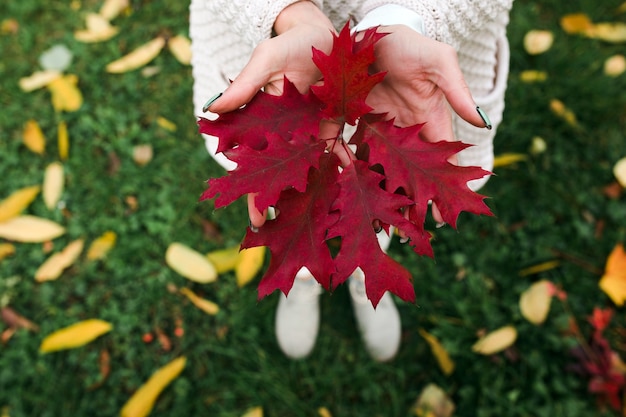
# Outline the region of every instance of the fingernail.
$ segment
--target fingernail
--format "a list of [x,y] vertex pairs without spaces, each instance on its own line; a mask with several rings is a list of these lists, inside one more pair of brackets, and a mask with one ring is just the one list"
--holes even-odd
[[382,226],[378,226],[378,227],[374,229],[375,233],[377,233],[377,234],[381,232],[383,230]]
[[490,120],[487,114],[478,106],[477,105],[476,109],[479,115],[483,121],[487,129],[490,130],[492,129],[492,125]]
[[443,227],[447,224],[444,222],[440,222],[436,223],[436,228],[438,228],[438,229]]
[[220,92],[209,99],[204,105],[202,109],[202,111],[206,113],[211,105],[224,94],[221,92]]
[[257,233],[259,231],[258,227],[253,226],[252,223],[251,219],[249,219],[249,227],[250,229],[253,233]]
[[409,237],[402,237],[404,238],[400,238],[399,241],[401,244],[405,244],[406,243],[410,240]]

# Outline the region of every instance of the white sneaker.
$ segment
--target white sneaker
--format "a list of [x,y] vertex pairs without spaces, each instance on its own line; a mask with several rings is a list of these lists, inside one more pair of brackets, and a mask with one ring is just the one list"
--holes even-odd
[[294,284],[287,297],[281,292],[276,314],[276,335],[279,346],[285,355],[293,359],[300,359],[305,357],[312,351],[318,334],[320,318],[319,299],[322,287],[313,277],[308,270],[304,269],[297,274]]
[[353,308],[358,327],[366,347],[371,357],[378,362],[384,362],[394,358],[399,348],[401,340],[401,327],[400,316],[390,293],[386,292],[375,309],[366,294],[363,272],[358,268],[348,280],[348,286],[352,301]]

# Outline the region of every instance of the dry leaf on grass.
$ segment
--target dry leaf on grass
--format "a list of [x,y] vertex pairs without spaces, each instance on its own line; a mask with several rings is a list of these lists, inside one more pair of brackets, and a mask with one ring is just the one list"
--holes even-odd
[[450,357],[446,350],[436,337],[427,332],[423,329],[419,329],[420,335],[426,340],[430,347],[431,351],[435,357],[440,368],[447,377],[452,374],[454,370],[455,366],[454,361]]
[[239,259],[235,268],[236,279],[238,287],[243,287],[253,279],[261,269],[264,263],[265,257],[265,246],[259,246],[240,250]]
[[495,156],[494,161],[494,168],[502,167],[514,164],[518,162],[523,161],[527,159],[527,155],[523,154],[515,153],[506,153],[499,155]]
[[30,215],[21,215],[4,222],[0,223],[0,237],[8,240],[26,243],[38,243],[48,241],[57,238],[65,233],[65,228],[50,220]]
[[98,337],[108,332],[112,329],[112,325],[105,321],[97,319],[88,319],[58,330],[45,337],[42,342],[39,349],[40,353],[46,353],[80,347],[94,340]]
[[626,157],[624,157],[617,161],[613,168],[613,172],[620,185],[624,188],[626,188]]
[[15,245],[14,245],[10,243],[0,243],[0,261],[10,256],[14,255],[16,250]]
[[37,185],[38,186],[33,186],[25,187],[14,192],[0,202],[0,223],[4,222],[19,215],[23,210],[27,208],[40,192],[41,187]]
[[504,326],[486,335],[478,340],[472,347],[472,351],[484,355],[492,355],[508,348],[514,343],[517,338],[517,330],[512,326]]
[[45,137],[37,121],[32,118],[25,123],[22,138],[25,145],[28,149],[37,154],[42,155],[45,151],[46,142]]
[[520,75],[520,80],[525,83],[541,82],[546,81],[548,76],[547,72],[543,71],[535,70],[524,70]]
[[263,410],[261,406],[257,406],[252,408],[251,408],[244,413],[241,417],[263,417]]
[[48,84],[47,87],[50,91],[52,95],[52,100],[53,108],[58,112],[65,111],[72,112],[77,110],[82,106],[83,98],[81,91],[77,88],[78,78],[74,75],[70,74],[55,79]]
[[422,391],[414,407],[413,411],[416,416],[423,417],[450,417],[453,415],[455,407],[454,405],[446,393],[438,386],[431,383],[426,386]]
[[622,244],[617,244],[607,258],[604,274],[599,282],[599,285],[603,292],[605,292],[617,306],[622,306],[626,300],[626,252]]
[[119,59],[111,63],[106,66],[106,71],[110,73],[122,73],[131,71],[139,68],[145,65],[154,59],[160,52],[165,45],[166,41],[164,37],[158,37],[141,46]]
[[553,44],[554,38],[552,32],[545,30],[532,30],[527,32],[525,36],[523,41],[524,47],[527,53],[531,55],[536,55],[541,54],[549,50]]
[[216,315],[219,311],[219,306],[215,303],[206,299],[200,297],[194,293],[194,292],[187,288],[181,288],[180,293],[184,295],[199,309],[210,315]]
[[620,54],[616,54],[608,58],[604,63],[603,71],[605,75],[612,77],[618,77],[626,71],[626,57]]
[[88,260],[96,260],[103,259],[114,246],[117,239],[116,233],[112,231],[106,231],[99,237],[92,242],[87,252],[86,256]]
[[141,145],[137,145],[133,147],[133,151],[132,156],[135,163],[140,166],[144,166],[148,164],[152,160],[153,156],[153,149],[152,145],[148,144]]
[[37,71],[29,76],[20,78],[18,83],[21,90],[25,92],[30,92],[35,90],[41,88],[45,87],[53,81],[61,77],[62,73],[57,70],[45,70],[43,71]]
[[206,255],[209,260],[214,266],[218,274],[221,274],[229,271],[235,269],[239,261],[240,250],[239,246],[235,246],[229,248],[217,250],[211,252]]
[[68,132],[67,125],[65,121],[60,121],[58,125],[57,132],[57,137],[59,157],[62,160],[66,160],[69,155],[69,137]]
[[119,28],[112,26],[107,18],[100,14],[92,13],[86,14],[86,30],[79,30],[74,32],[75,39],[81,42],[88,43],[102,42],[110,39],[119,33]]
[[0,310],[0,316],[3,322],[7,324],[10,327],[18,329],[23,328],[35,332],[39,331],[39,326],[24,317],[16,312],[16,311],[9,307],[2,307]]
[[549,105],[552,112],[557,116],[564,120],[570,125],[574,127],[578,126],[577,118],[573,111],[566,106],[563,102],[557,99],[551,99]]
[[200,283],[209,283],[215,281],[217,277],[217,272],[215,268],[206,257],[185,245],[177,242],[170,244],[166,252],[166,263],[175,271],[184,277],[192,281]]
[[601,40],[606,42],[613,43],[619,43],[626,42],[626,23],[618,22],[605,22],[594,24],[592,28],[586,32],[586,35],[592,38]]
[[519,305],[522,316],[532,323],[536,325],[542,324],[547,318],[550,308],[553,292],[553,284],[546,280],[542,280],[533,284],[526,290],[522,294],[519,301]]
[[168,40],[168,48],[170,51],[179,62],[184,65],[189,65],[191,62],[191,42],[186,36],[178,35],[173,37]]
[[57,162],[53,162],[46,167],[44,175],[44,180],[42,189],[43,199],[46,206],[50,211],[55,208],[60,199],[64,189],[64,169],[62,164]]
[[571,34],[583,34],[589,31],[593,27],[593,23],[587,15],[583,13],[574,13],[563,16],[560,20],[561,27],[566,33]]
[[35,280],[38,282],[42,282],[56,280],[61,275],[64,270],[73,264],[83,251],[84,242],[81,238],[68,244],[61,252],[58,252],[49,257],[38,269],[35,274]]
[[105,0],[99,11],[99,15],[101,15],[104,19],[111,20],[115,19],[121,12],[130,7],[129,0]]
[[126,403],[123,407],[120,413],[121,417],[144,417],[148,415],[152,409],[159,395],[183,370],[186,364],[186,357],[179,357],[159,369],[149,378],[147,382],[140,387]]

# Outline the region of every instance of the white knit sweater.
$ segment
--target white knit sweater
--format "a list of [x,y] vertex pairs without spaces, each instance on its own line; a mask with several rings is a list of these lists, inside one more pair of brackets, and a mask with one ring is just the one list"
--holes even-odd
[[[489,115],[493,126],[491,131],[474,127],[455,115],[453,123],[456,139],[476,145],[465,150],[459,154],[459,164],[466,166],[480,166],[489,171],[493,166],[493,140],[497,127],[502,120],[509,56],[506,28],[509,13],[513,0],[398,0],[394,1],[374,0],[314,0],[325,13],[339,30],[351,16],[358,22],[369,12],[382,5],[392,3],[411,9],[420,15],[424,22],[425,34],[433,39],[450,44],[457,50],[460,65],[476,103]],[[190,8],[190,35],[192,42],[192,62],[194,82],[194,110],[196,115],[212,117],[201,112],[203,104],[213,95],[226,89],[229,79],[234,79],[247,62],[255,46],[263,40],[270,37],[275,19],[282,9],[298,0],[192,0]],[[216,139],[206,136],[207,147],[218,162],[227,169],[232,169],[234,164],[221,155],[215,155]],[[469,185],[474,189],[478,189],[486,182],[486,177]]]

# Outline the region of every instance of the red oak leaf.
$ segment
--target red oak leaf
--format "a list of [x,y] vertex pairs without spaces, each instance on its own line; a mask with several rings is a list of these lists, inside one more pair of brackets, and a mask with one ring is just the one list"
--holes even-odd
[[337,275],[333,279],[333,288],[342,283],[359,267],[364,271],[366,292],[373,305],[377,305],[384,292],[388,290],[407,301],[413,301],[415,296],[410,273],[381,250],[372,224],[374,220],[398,226],[414,239],[421,238],[423,231],[405,219],[399,210],[413,203],[406,196],[389,193],[380,187],[383,176],[369,169],[366,162],[356,160],[343,170],[339,178],[340,192],[333,208],[341,213],[338,221],[329,230],[329,237],[341,237],[341,248],[336,258]]
[[263,149],[267,143],[265,132],[272,132],[280,135],[288,141],[292,136],[308,138],[312,136],[317,136],[319,132],[320,113],[322,104],[311,92],[305,95],[300,94],[293,83],[285,78],[282,96],[275,96],[262,92],[257,93],[253,99],[245,106],[235,111],[221,114],[215,121],[200,117],[198,122],[200,133],[211,135],[219,138],[217,152],[223,152],[238,145],[244,145],[257,150]]
[[255,199],[256,206],[261,211],[275,204],[283,190],[292,187],[301,192],[305,191],[307,185],[309,168],[318,166],[320,156],[324,151],[326,145],[325,141],[309,140],[307,144],[304,140],[294,143],[283,139],[275,133],[267,133],[268,143],[264,149],[258,150],[242,146],[226,151],[225,155],[230,159],[238,164],[237,168],[229,172],[227,176],[208,180],[209,188],[201,195],[201,200],[212,198],[218,196],[215,200],[216,208],[226,206],[241,196],[248,193],[258,193]]
[[283,191],[276,206],[279,215],[274,219],[269,221],[254,234],[249,228],[241,247],[268,246],[272,257],[269,266],[258,287],[258,295],[260,299],[278,289],[287,294],[291,290],[296,273],[305,266],[325,289],[330,289],[331,276],[335,271],[333,260],[326,242],[328,228],[337,220],[337,213],[331,213],[331,207],[339,192],[337,180],[339,174],[337,157],[327,153],[321,158],[320,169],[311,169],[309,175],[309,185],[304,193],[291,189]]
[[375,62],[374,45],[385,34],[377,34],[375,28],[366,30],[362,40],[356,42],[355,35],[350,34],[349,24],[346,24],[338,36],[334,36],[333,50],[327,55],[313,47],[313,61],[320,70],[324,80],[322,85],[310,87],[312,91],[324,104],[324,115],[328,118],[354,125],[359,117],[370,112],[373,109],[364,102],[372,88],[384,78],[384,72],[370,75],[368,69]]
[[[484,196],[475,193],[468,188],[467,182],[471,180],[481,178],[490,173],[478,167],[460,167],[447,162],[450,157],[471,145],[460,142],[443,141],[432,143],[420,139],[418,135],[421,125],[416,125],[404,128],[395,127],[392,120],[385,120],[385,115],[377,114],[370,114],[361,118],[356,133],[351,141],[359,145],[366,144],[369,148],[369,161],[371,165],[379,164],[383,167],[386,180],[386,188],[391,192],[402,190],[415,204],[409,207],[409,219],[416,224],[423,224],[428,210],[428,201],[436,202],[445,222],[456,228],[456,222],[461,210],[477,214],[491,215],[491,212],[484,202]],[[423,255],[419,246],[415,250]]]

